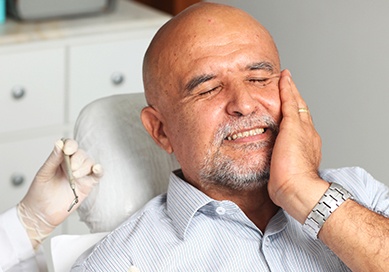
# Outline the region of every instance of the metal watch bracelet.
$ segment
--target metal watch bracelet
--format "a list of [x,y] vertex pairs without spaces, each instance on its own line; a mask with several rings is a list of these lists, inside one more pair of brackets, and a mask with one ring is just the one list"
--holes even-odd
[[353,197],[350,193],[340,185],[332,182],[330,186],[313,209],[308,216],[303,226],[303,230],[313,238],[316,239],[320,230],[325,222],[336,209],[348,199]]

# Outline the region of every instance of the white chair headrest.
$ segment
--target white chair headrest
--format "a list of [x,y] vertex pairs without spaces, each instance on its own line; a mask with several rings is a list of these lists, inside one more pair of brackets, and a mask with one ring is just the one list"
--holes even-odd
[[103,165],[104,174],[99,183],[90,195],[78,209],[81,221],[84,221],[92,232],[102,232],[112,230],[154,196],[166,191],[170,172],[180,167],[173,155],[169,155],[156,144],[144,128],[140,118],[140,112],[146,105],[143,93],[116,95],[97,100],[86,106],[81,112],[76,123],[74,137],[82,148],[97,162]]

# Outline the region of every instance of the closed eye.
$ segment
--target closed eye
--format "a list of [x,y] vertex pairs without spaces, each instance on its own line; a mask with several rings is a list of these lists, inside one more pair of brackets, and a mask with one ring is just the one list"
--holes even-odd
[[259,86],[261,88],[263,88],[267,86],[272,83],[277,82],[275,81],[279,79],[279,76],[275,76],[271,77],[267,77],[251,78],[248,79],[249,82],[252,82]]
[[271,84],[271,79],[269,78],[250,78],[249,81],[252,82],[259,83],[257,84],[265,86],[268,85],[270,82]]
[[215,87],[211,89],[204,91],[200,92],[199,94],[200,96],[204,96],[214,94],[220,92],[222,88],[222,86],[219,86]]

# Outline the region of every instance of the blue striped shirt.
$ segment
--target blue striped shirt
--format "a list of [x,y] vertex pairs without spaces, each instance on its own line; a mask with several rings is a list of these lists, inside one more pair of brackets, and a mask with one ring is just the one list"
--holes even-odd
[[[131,271],[130,267],[136,267],[141,271],[273,271],[350,271],[340,259],[319,240],[311,239],[302,229],[302,225],[281,209],[271,220],[263,233],[252,223],[236,204],[230,201],[217,201],[210,198],[172,173],[167,194],[161,195],[152,200],[94,247],[82,255],[73,267],[72,271]],[[377,212],[389,214],[389,189],[372,178],[367,172],[360,168],[342,168],[344,169],[322,171],[321,175],[323,179],[341,184],[352,193],[357,201]]]

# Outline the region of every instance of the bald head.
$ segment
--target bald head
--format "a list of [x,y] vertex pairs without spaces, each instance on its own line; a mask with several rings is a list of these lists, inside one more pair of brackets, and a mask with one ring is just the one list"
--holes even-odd
[[212,44],[213,48],[223,50],[223,45],[242,40],[241,38],[246,37],[257,41],[258,47],[276,54],[278,60],[278,55],[276,47],[270,35],[262,25],[248,14],[241,10],[233,7],[214,3],[201,2],[188,8],[167,22],[157,33],[153,39],[145,55],[143,67],[143,78],[146,98],[148,103],[155,107],[159,107],[161,103],[169,103],[167,98],[176,90],[183,87],[182,77],[178,73],[185,72],[180,69],[186,65],[195,65],[188,60],[203,51],[205,45],[209,46]]

